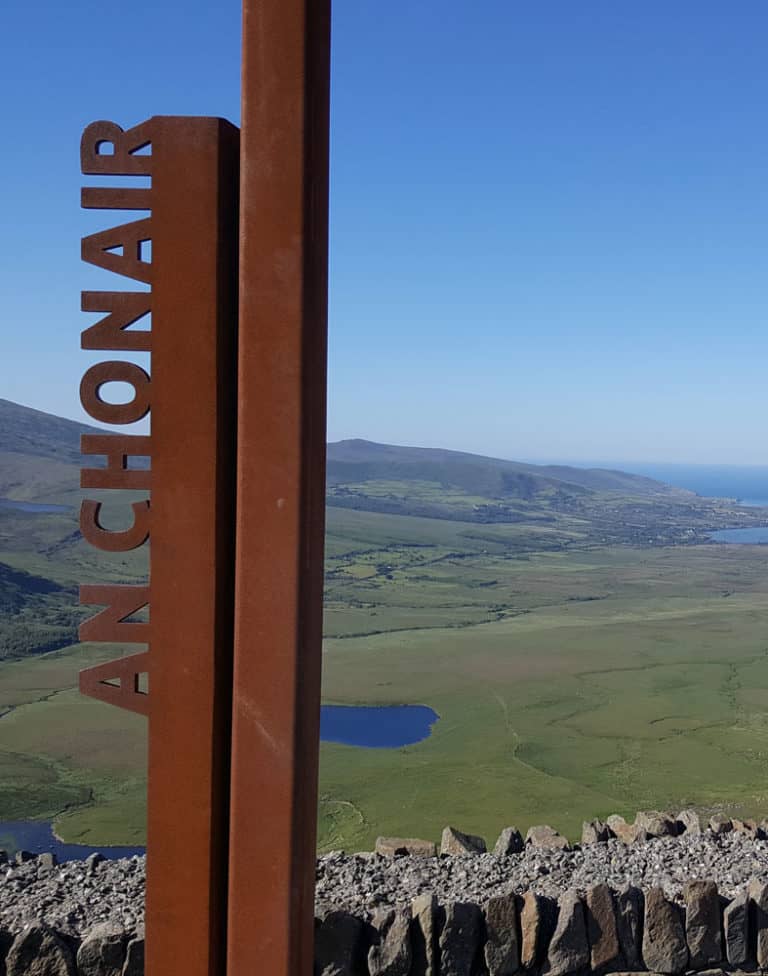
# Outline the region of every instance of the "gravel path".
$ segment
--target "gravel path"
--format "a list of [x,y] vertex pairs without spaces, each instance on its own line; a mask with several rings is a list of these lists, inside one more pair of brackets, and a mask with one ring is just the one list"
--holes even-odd
[[[605,881],[617,889],[630,882],[646,889],[660,884],[671,897],[679,898],[685,881],[698,878],[716,881],[722,895],[731,897],[753,877],[768,883],[768,842],[733,833],[716,836],[708,832],[702,835],[663,838],[629,846],[615,840],[570,851],[541,850],[529,847],[521,854],[498,857],[491,854],[435,857],[328,854],[317,861],[316,911],[319,916],[332,909],[343,909],[368,918],[381,905],[408,905],[417,894],[434,892],[440,902],[471,901],[481,904],[496,893],[532,890],[553,897],[572,887],[583,893],[590,885]],[[97,922],[111,919],[133,932],[144,922],[145,857],[98,861],[98,857],[56,865],[45,855],[22,864],[0,864],[0,928],[16,933],[26,922],[42,919],[65,933],[81,937]]]
[[755,840],[734,832],[718,836],[709,834],[656,839],[629,847],[616,839],[570,851],[557,851],[528,848],[522,853],[499,857],[489,854],[431,858],[425,857],[329,854],[318,860],[316,902],[317,914],[338,908],[369,917],[377,906],[408,905],[414,896],[433,891],[440,902],[469,901],[481,904],[493,895],[514,891],[522,893],[529,889],[554,897],[571,887],[581,891],[601,881],[620,889],[627,881],[645,889],[661,885],[670,897],[679,898],[686,881],[697,878],[716,881],[721,894],[731,897],[753,877],[768,882],[768,840]]

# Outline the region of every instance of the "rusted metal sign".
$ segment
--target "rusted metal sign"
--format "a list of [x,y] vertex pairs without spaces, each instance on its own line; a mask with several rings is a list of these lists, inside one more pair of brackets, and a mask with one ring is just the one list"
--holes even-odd
[[[125,425],[151,415],[151,435],[116,433],[83,436],[82,453],[105,460],[82,469],[82,488],[151,491],[151,500],[132,501],[132,526],[116,533],[101,524],[101,500],[83,500],[80,521],[84,538],[107,552],[127,551],[151,541],[150,585],[81,587],[81,602],[105,608],[81,627],[80,639],[143,645],[148,649],[81,673],[82,692],[149,716],[147,971],[150,975],[222,976],[225,964],[226,888],[231,725],[236,377],[238,131],[219,119],[156,117],[125,132],[113,122],[95,122],[84,131],[81,150],[83,174],[96,177],[137,176],[151,178],[151,187],[86,187],[82,194],[83,207],[113,210],[150,210],[149,216],[116,224],[82,240],[84,261],[149,288],[83,293],[83,310],[106,314],[82,333],[83,348],[108,352],[151,351],[151,375],[130,360],[107,359],[87,370],[80,388],[84,409],[100,424]],[[113,380],[129,384],[132,399],[119,405],[107,401],[101,392]],[[149,470],[131,466],[135,457],[151,458]],[[150,607],[150,620],[131,619],[139,610]],[[139,677],[149,673],[149,695]],[[150,328],[132,328],[151,318]]]
[[[81,673],[83,693],[149,716],[147,976],[310,976],[312,970],[324,528],[330,0],[244,0],[243,129],[238,230],[238,130],[218,119],[157,117],[126,131],[110,121],[88,126],[82,140],[82,173],[94,178],[143,177],[138,186],[89,186],[83,189],[84,208],[150,212],[84,238],[83,260],[145,287],[83,293],[82,310],[104,315],[81,336],[84,350],[151,354],[151,375],[130,359],[108,358],[87,370],[81,385],[81,402],[94,421],[121,426],[151,416],[151,435],[108,433],[83,437],[83,455],[103,458],[82,468],[82,487],[88,491],[128,489],[152,495],[130,501],[131,525],[115,532],[102,522],[102,498],[83,500],[80,527],[87,541],[107,552],[124,552],[151,542],[151,582],[141,586],[82,586],[81,602],[104,608],[80,628],[81,640],[140,645],[140,651]],[[114,381],[129,384],[131,400],[115,405],[101,391]],[[131,463],[138,456],[152,459],[149,469]]]
[[228,956],[228,976],[311,976],[314,902],[322,613],[325,455],[329,56],[330,8],[329,0],[245,0],[243,45],[241,253],[240,268],[237,557]]

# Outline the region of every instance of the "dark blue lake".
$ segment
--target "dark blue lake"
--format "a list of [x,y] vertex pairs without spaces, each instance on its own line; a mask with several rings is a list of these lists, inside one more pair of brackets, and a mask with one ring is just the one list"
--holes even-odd
[[710,534],[712,539],[722,542],[748,544],[764,544],[768,543],[768,527],[750,527],[748,528],[741,528],[727,529],[714,531]]
[[321,711],[321,741],[373,748],[395,748],[419,742],[429,737],[433,724],[440,718],[432,708],[422,705],[378,706],[347,706],[323,705]]
[[57,513],[69,511],[69,506],[45,503],[37,503],[0,498],[0,508],[5,508],[12,509],[24,512],[37,513]]
[[25,850],[35,854],[50,852],[54,853],[60,862],[71,860],[82,860],[96,850],[108,859],[116,859],[145,853],[145,848],[126,846],[94,846],[63,843],[54,836],[50,821],[20,822],[0,822],[0,848],[12,854],[19,850]]

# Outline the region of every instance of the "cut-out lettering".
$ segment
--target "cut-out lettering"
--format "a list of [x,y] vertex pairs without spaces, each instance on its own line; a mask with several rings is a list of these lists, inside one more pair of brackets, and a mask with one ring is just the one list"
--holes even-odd
[[100,520],[100,514],[103,506],[101,502],[86,499],[82,501],[80,513],[80,531],[87,542],[104,551],[113,552],[126,552],[137,548],[146,542],[150,534],[150,501],[135,502],[131,506],[134,519],[132,527],[124,530],[112,530],[102,527]]
[[81,191],[81,208],[86,209],[143,210],[151,210],[151,190],[147,188],[124,187],[120,188],[84,187]]
[[81,252],[82,260],[125,277],[149,284],[152,279],[152,264],[141,260],[142,252],[142,243],[151,239],[151,218],[144,218],[107,229],[82,238]]
[[[116,123],[102,120],[92,123],[86,127],[81,138],[81,170],[84,175],[151,175],[152,156],[137,153],[151,143],[151,126],[146,122],[125,131]],[[103,151],[110,145],[111,152]]]
[[151,486],[151,469],[128,469],[128,458],[142,456],[151,457],[151,436],[119,434],[84,434],[81,438],[81,454],[86,455],[106,456],[105,468],[82,468],[80,482],[82,488],[93,489],[120,489],[149,490]]
[[[152,188],[143,185],[83,187],[80,202],[85,209],[148,210],[151,215],[83,237],[81,244],[82,259],[98,268],[151,285]],[[152,292],[88,291],[82,293],[82,311],[103,313],[99,320],[82,331],[82,349],[124,352],[151,352]],[[85,371],[80,387],[81,404],[91,417],[102,423],[116,425],[134,424],[150,412],[151,378],[145,370],[131,362],[111,360],[95,364]],[[80,589],[80,602],[104,607],[78,628],[81,641],[149,644],[150,626],[145,617],[130,619],[150,604],[149,585],[83,585]],[[126,131],[111,121],[97,121],[85,128],[80,145],[82,173],[104,176],[152,176],[151,120]],[[81,468],[81,487],[88,489],[116,489],[151,490],[151,469],[129,466],[129,458],[151,458],[150,436],[99,433],[82,435],[81,450],[84,455],[103,456],[104,466]],[[149,670],[149,650],[80,672],[81,693],[141,714],[149,714],[149,699],[140,680]],[[146,543],[150,534],[150,500],[131,502],[134,523],[126,529],[111,530],[101,522],[104,502],[86,498],[80,505],[80,531],[87,542],[104,551],[119,553],[135,549]],[[128,402],[110,403],[101,394],[108,383],[125,383],[131,388]],[[144,328],[130,328],[145,317]]]
[[[104,361],[89,368],[83,376],[80,387],[81,404],[91,417],[100,422],[118,425],[134,423],[144,418],[150,410],[150,399],[151,381],[149,375],[137,364],[120,361]],[[115,404],[105,401],[101,396],[102,387],[111,382],[123,382],[133,387],[133,397],[129,402]]]
[[106,584],[82,584],[80,588],[80,605],[100,605],[106,608],[79,626],[79,637],[82,642],[148,643],[150,623],[143,621],[130,621],[126,619],[149,604],[149,587],[144,585]]
[[89,291],[82,293],[81,307],[84,312],[108,312],[107,316],[83,331],[81,338],[81,348],[89,350],[130,351],[151,351],[151,330],[145,329],[127,330],[132,325],[151,312],[151,292],[99,292]]
[[79,687],[82,694],[143,715],[149,715],[150,701],[148,693],[141,690],[141,675],[149,671],[149,652],[142,652],[83,670],[79,673]]

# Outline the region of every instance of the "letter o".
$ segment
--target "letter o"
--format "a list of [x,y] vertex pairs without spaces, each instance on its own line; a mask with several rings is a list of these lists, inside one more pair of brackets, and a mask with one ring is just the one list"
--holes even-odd
[[[130,424],[142,419],[149,413],[151,379],[144,369],[135,364],[121,361],[106,361],[90,367],[83,376],[80,386],[80,397],[82,406],[93,419],[103,423],[118,425]],[[109,382],[125,382],[133,387],[134,394],[132,400],[125,403],[113,404],[106,401],[101,397],[101,388]]]

